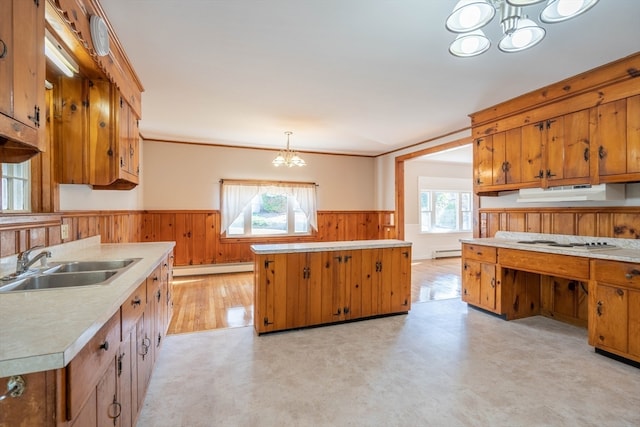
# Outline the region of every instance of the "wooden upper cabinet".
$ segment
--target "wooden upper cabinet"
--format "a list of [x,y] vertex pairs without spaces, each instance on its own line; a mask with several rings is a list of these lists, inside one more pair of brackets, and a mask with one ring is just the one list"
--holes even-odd
[[603,176],[624,174],[627,172],[626,127],[626,109],[627,99],[622,99],[617,101],[603,104],[595,108],[595,123],[593,135],[594,147],[598,160],[598,176]]
[[473,146],[474,187],[476,192],[482,191],[481,189],[493,185],[493,135],[476,139]]
[[593,149],[598,159],[597,174],[601,182],[618,182],[640,180],[640,94],[629,98],[603,104],[593,109],[592,114],[592,128],[594,145]]
[[55,80],[54,91],[55,119],[53,124],[57,175],[60,183],[81,184],[90,184],[96,189],[130,189],[136,186],[138,182],[139,163],[137,118],[127,103],[123,101],[115,85],[106,80],[95,80],[60,77]]
[[508,131],[496,133],[493,137],[493,184],[496,185],[521,183],[522,179],[521,154],[522,152],[522,139],[520,129],[513,129]]
[[109,148],[106,152],[104,148],[97,154],[101,156],[103,167],[96,171],[91,183],[94,189],[128,190],[135,187],[139,181],[139,135],[137,123],[138,119],[133,110],[123,98],[115,86],[111,84],[111,96],[110,103],[113,116],[113,137],[109,143]]
[[21,162],[44,150],[45,143],[45,117],[44,90],[45,68],[44,45],[44,5],[40,2],[17,0],[0,0],[0,14],[2,21],[0,28],[0,107],[0,139],[8,139],[0,148],[0,161],[5,162]]
[[[477,139],[474,148],[474,191],[479,194],[494,195],[499,191],[524,188],[584,184],[598,184],[602,182],[640,182],[640,87],[635,80],[635,74],[629,71],[640,68],[640,52],[593,70],[564,80],[470,115],[472,123],[472,135]],[[519,147],[520,159],[511,154]]]

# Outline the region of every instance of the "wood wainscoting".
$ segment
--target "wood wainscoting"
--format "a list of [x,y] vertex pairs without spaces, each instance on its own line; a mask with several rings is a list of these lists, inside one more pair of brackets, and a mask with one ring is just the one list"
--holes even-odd
[[[236,263],[254,261],[250,245],[257,243],[280,243],[326,241],[391,239],[396,238],[395,228],[391,221],[393,211],[318,211],[318,231],[311,236],[250,239],[228,238],[220,235],[220,212],[209,210],[187,211],[183,210],[159,211],[78,211],[47,214],[19,215],[0,215],[0,256],[10,256],[37,245],[48,246],[100,235],[102,243],[112,243],[176,241],[174,265],[179,266]],[[63,223],[69,226],[69,237],[61,240],[60,227]]]
[[492,237],[499,231],[526,232],[588,236],[640,239],[640,207],[596,207],[574,208],[554,208],[542,207],[540,208],[518,208],[498,209],[482,208],[478,210],[475,237]]

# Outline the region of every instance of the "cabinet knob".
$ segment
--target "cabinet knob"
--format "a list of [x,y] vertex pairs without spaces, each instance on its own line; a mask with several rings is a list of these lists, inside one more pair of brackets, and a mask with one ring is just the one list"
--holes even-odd
[[605,156],[606,158],[606,152],[603,146],[599,146],[598,153],[599,159],[604,159]]
[[1,39],[0,38],[0,42],[2,46],[2,50],[0,52],[0,58],[4,58],[6,56],[7,52],[7,46],[5,42]]
[[602,309],[603,303],[602,301],[598,301],[597,303],[596,312],[598,316],[602,316]]
[[134,306],[139,305],[141,304],[141,300],[137,295],[132,301],[132,305]]
[[19,397],[23,394],[26,387],[26,384],[22,376],[14,376],[10,377],[7,383],[7,390],[4,394],[0,395],[0,402],[8,397]]
[[109,347],[109,343],[110,342],[106,341],[105,342],[101,344],[99,348],[102,350],[107,351],[108,351]]
[[635,276],[636,276],[640,275],[640,271],[636,269],[634,269],[625,274],[625,278],[628,280],[634,279],[632,278]]

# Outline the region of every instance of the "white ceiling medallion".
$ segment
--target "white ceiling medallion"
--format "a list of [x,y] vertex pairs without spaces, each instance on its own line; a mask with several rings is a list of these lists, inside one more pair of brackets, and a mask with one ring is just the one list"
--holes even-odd
[[109,54],[109,35],[107,26],[103,18],[97,15],[92,15],[90,19],[90,28],[93,45],[95,51],[98,56],[105,56]]

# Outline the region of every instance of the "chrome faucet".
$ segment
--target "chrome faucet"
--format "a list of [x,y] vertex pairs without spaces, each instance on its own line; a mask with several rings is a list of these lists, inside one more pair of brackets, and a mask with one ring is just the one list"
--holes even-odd
[[15,275],[19,275],[26,272],[33,264],[44,257],[48,258],[52,256],[50,251],[43,251],[36,255],[33,259],[29,259],[30,252],[36,249],[44,247],[40,245],[31,248],[22,252],[17,255],[16,271]]

